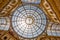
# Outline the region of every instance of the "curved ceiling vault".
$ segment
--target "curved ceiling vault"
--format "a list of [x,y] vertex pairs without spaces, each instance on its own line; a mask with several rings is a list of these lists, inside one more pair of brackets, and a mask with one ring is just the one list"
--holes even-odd
[[56,0],[5,0],[7,1],[3,0],[0,0],[0,5],[1,3],[0,8],[0,40],[59,40],[60,38],[60,13],[59,15],[60,11],[60,5],[59,7],[60,1],[59,3],[60,0],[54,1]]

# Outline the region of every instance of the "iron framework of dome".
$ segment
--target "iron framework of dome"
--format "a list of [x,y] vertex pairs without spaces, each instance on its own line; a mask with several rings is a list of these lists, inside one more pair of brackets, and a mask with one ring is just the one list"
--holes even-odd
[[35,6],[29,5],[24,5],[20,7],[15,10],[12,16],[12,26],[15,32],[19,35],[25,38],[33,38],[38,36],[41,35],[41,32],[42,34],[45,29],[46,25],[46,17],[43,11],[39,8]]

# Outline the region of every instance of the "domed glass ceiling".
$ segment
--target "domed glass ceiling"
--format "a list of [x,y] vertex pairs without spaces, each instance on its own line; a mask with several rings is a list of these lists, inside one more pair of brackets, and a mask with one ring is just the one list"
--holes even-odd
[[39,8],[35,6],[29,5],[24,5],[22,6],[18,8],[17,7],[17,11],[16,9],[12,16],[12,25],[15,32],[19,35],[25,38],[33,38],[38,36],[42,34],[41,33],[44,31],[46,24],[46,17],[43,11]]

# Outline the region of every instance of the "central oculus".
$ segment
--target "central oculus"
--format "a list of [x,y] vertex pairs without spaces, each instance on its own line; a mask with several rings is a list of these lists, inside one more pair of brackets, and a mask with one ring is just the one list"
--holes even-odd
[[42,34],[45,29],[46,25],[46,17],[43,11],[39,8],[35,6],[31,5],[24,5],[19,7],[13,12],[12,19],[12,26],[14,30],[18,35],[23,37],[26,38],[33,38],[38,36]]
[[27,25],[32,25],[34,22],[34,18],[32,16],[28,16],[30,17],[27,17],[25,22],[26,22]]

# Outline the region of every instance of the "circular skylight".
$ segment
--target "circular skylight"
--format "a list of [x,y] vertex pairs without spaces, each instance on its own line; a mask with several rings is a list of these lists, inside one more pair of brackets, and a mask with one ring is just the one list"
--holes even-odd
[[41,34],[44,30],[46,26],[46,17],[43,11],[39,8],[35,6],[29,5],[24,5],[22,6],[18,8],[17,7],[17,11],[16,9],[12,16],[12,25],[15,32],[19,35],[25,38],[33,38],[38,36],[41,35]]

